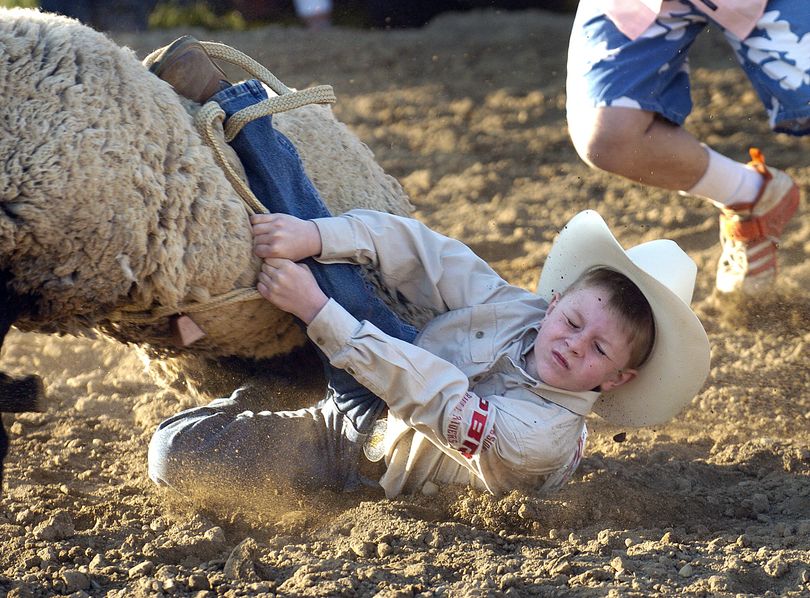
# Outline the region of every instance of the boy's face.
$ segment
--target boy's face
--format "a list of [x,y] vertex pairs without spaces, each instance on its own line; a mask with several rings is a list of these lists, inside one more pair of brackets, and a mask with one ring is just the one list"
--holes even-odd
[[534,359],[539,379],[545,383],[564,390],[579,391],[598,389],[606,392],[636,377],[636,370],[623,369],[630,357],[629,336],[624,332],[618,317],[608,308],[606,292],[598,288],[583,288],[560,297],[555,295],[549,306],[534,345]]

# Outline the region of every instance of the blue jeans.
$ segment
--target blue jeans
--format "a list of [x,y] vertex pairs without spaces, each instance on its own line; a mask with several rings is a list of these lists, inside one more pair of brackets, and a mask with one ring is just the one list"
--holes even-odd
[[[227,399],[219,399],[204,407],[187,410],[161,423],[149,446],[149,472],[153,480],[187,492],[213,491],[215,487],[254,489],[279,486],[345,488],[357,484],[357,465],[363,441],[385,408],[385,403],[343,370],[331,366],[321,352],[328,384],[326,397],[314,407],[293,411],[278,412],[262,411],[255,413],[239,405],[246,394],[261,393],[260,389],[242,389]],[[231,143],[245,169],[251,189],[270,212],[288,214],[304,219],[327,217],[330,213],[306,175],[297,152],[290,140],[273,128],[271,117],[264,117],[248,123]],[[309,258],[306,263],[323,291],[359,320],[369,320],[388,335],[411,342],[418,331],[393,313],[365,280],[359,267],[351,264],[322,264]],[[267,98],[266,92],[258,81],[248,81],[220,91],[213,98],[229,117],[239,110]]]

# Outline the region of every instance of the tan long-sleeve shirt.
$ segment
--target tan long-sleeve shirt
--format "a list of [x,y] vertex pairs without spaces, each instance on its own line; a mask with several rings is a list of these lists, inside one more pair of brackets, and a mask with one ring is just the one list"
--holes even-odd
[[380,482],[388,496],[427,489],[425,484],[471,484],[497,494],[519,488],[536,491],[553,489],[573,468],[581,455],[585,426],[584,421],[599,393],[563,391],[544,384],[527,373],[527,361],[548,303],[527,290],[509,284],[462,243],[436,233],[415,220],[367,210],[355,210],[341,216],[315,220],[324,245],[319,261],[370,264],[379,270],[384,284],[414,304],[437,313],[421,332],[413,345],[388,336],[368,322],[359,322],[332,299],[308,326],[308,335],[323,350],[333,365],[345,369],[389,405],[389,421],[385,441],[387,470]]

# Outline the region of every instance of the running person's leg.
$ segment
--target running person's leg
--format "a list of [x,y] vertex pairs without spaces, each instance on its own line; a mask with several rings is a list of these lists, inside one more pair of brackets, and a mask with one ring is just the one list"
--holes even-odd
[[687,54],[693,42],[706,25],[706,19],[688,3],[659,20],[635,41],[627,38],[604,13],[603,3],[598,0],[581,0],[573,27],[569,47],[566,84],[568,125],[573,143],[581,157],[590,165],[628,178],[634,181],[674,190],[688,189],[695,184],[706,170],[708,157],[703,147],[682,125],[692,108],[689,86]]
[[[799,204],[798,189],[787,173],[766,166],[758,153],[749,164],[734,161],[704,145],[681,126],[691,110],[687,57],[691,44],[709,20],[689,2],[669,1],[655,23],[634,41],[622,34],[604,13],[603,5],[597,0],[581,0],[569,47],[567,92],[569,129],[576,149],[588,164],[626,177],[634,181],[705,198],[721,209],[720,228],[723,251],[718,266],[716,287],[722,292],[741,291],[754,294],[770,289],[777,269],[776,251],[779,235]],[[753,33],[743,42],[726,33],[759,95],[770,109],[774,128],[799,134],[808,132],[808,85],[792,85],[807,80],[809,64],[798,46],[799,35],[808,30],[808,16],[788,0],[773,0]]]

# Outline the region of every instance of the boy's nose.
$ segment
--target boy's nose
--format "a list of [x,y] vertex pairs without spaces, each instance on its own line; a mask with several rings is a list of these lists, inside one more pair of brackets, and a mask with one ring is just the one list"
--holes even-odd
[[583,354],[584,350],[585,339],[583,339],[582,335],[574,335],[568,338],[567,343],[570,350],[574,355],[580,356]]

